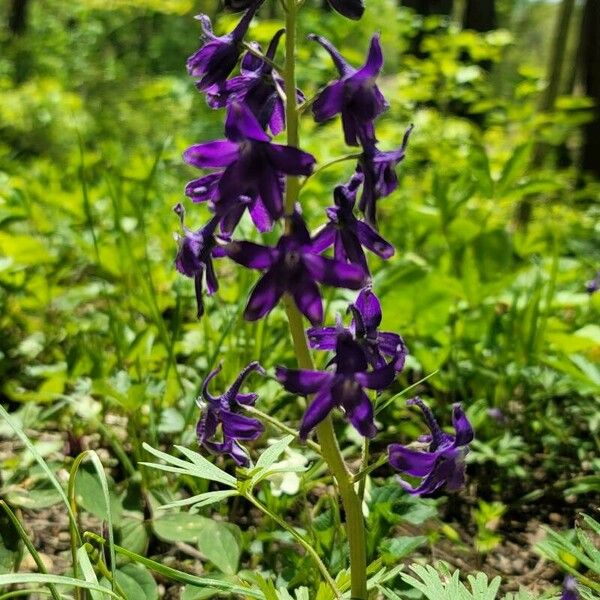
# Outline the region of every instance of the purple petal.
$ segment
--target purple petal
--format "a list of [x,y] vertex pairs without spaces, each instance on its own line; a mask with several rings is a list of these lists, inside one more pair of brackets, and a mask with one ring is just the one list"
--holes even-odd
[[425,477],[432,470],[437,458],[437,453],[424,452],[411,449],[399,444],[390,444],[388,447],[389,462],[394,469],[408,474],[415,477]]
[[272,113],[269,122],[269,126],[272,133],[275,136],[282,132],[285,128],[285,111],[284,104],[281,98],[277,97],[274,104]]
[[362,386],[375,390],[384,390],[394,381],[396,374],[395,363],[392,361],[384,366],[373,370],[374,371],[356,373],[355,378],[360,382]]
[[312,155],[296,148],[289,146],[270,144],[265,149],[271,164],[276,170],[289,175],[306,176],[310,175],[316,161]]
[[208,260],[205,264],[206,264],[206,276],[207,292],[209,296],[214,294],[218,290],[219,286],[214,267],[212,260]]
[[248,440],[253,440],[258,438],[264,432],[264,427],[260,421],[256,419],[241,415],[228,411],[222,410],[220,413],[222,424],[224,437],[230,437],[235,439]]
[[366,78],[372,78],[377,76],[381,71],[383,64],[383,54],[380,41],[380,35],[377,33],[372,37],[365,65],[357,73]]
[[260,199],[257,199],[250,207],[249,211],[253,222],[259,232],[263,233],[271,230],[273,226],[273,220],[263,203]]
[[313,238],[311,244],[312,250],[316,253],[320,254],[332,245],[334,244],[336,234],[336,230],[333,224],[329,223],[321,228]]
[[355,305],[361,315],[365,327],[367,331],[375,331],[379,326],[382,319],[381,305],[376,295],[372,292],[371,288],[364,288],[359,294],[356,300]]
[[330,119],[342,111],[345,97],[345,85],[343,81],[337,81],[324,88],[315,101],[312,108],[314,116],[316,122],[322,122]]
[[286,390],[290,392],[302,395],[306,395],[314,393],[331,382],[333,376],[331,373],[324,371],[302,370],[288,369],[284,367],[276,367],[276,377]]
[[312,325],[317,325],[323,322],[323,311],[322,300],[317,285],[310,277],[305,273],[293,282],[291,291],[295,302],[301,313],[310,321]]
[[311,430],[324,420],[335,406],[329,387],[320,390],[315,396],[313,400],[307,409],[303,417],[299,432],[300,439],[304,441],[308,436]]
[[231,444],[228,445],[227,452],[236,463],[240,466],[245,467],[249,466],[250,462],[249,457],[247,451],[243,448],[236,442],[232,440]]
[[338,327],[312,327],[306,331],[309,342],[311,348],[322,350],[335,350],[338,333]]
[[191,181],[185,186],[185,195],[189,197],[195,203],[214,200],[215,195],[218,182],[221,176],[221,172],[216,172]]
[[373,407],[371,401],[361,388],[357,387],[354,392],[345,392],[342,404],[351,423],[358,432],[365,437],[371,438],[375,436],[377,431],[374,421]]
[[199,444],[202,444],[214,436],[218,426],[218,422],[215,414],[210,408],[206,408],[203,412],[196,426],[196,435]]
[[355,69],[343,58],[339,52],[330,41],[323,37],[315,34],[309,34],[307,38],[318,43],[329,53],[337,69],[341,76],[346,76],[355,72]]
[[278,302],[284,292],[279,275],[275,270],[268,270],[258,282],[252,291],[245,310],[244,314],[245,320],[254,321],[260,319],[272,310]]
[[234,241],[224,246],[225,254],[234,261],[243,266],[254,269],[267,269],[273,264],[275,251],[271,248],[247,241]]
[[246,105],[236,102],[232,102],[229,106],[226,119],[225,128],[226,135],[229,140],[236,142],[240,142],[248,139],[263,142],[269,142],[270,138],[263,130],[254,115]]
[[237,159],[238,155],[238,145],[228,140],[217,140],[215,141],[193,145],[184,152],[183,157],[186,163],[199,168],[227,167]]
[[257,185],[261,200],[266,210],[274,221],[283,215],[283,191],[280,177],[277,171],[267,168],[262,170],[261,176],[258,178]]
[[384,239],[368,224],[362,221],[357,221],[357,233],[360,243],[369,250],[384,259],[387,259],[394,255],[395,251],[394,247]]
[[347,264],[328,258],[311,254],[305,254],[303,258],[305,264],[314,279],[322,283],[336,287],[352,289],[360,289],[366,282],[366,275],[363,269],[357,265]]
[[460,404],[453,404],[452,422],[456,432],[455,446],[465,446],[471,442],[474,438],[474,431]]
[[328,0],[331,7],[336,11],[345,17],[353,20],[357,20],[361,18],[364,12],[365,8],[363,0]]
[[253,406],[258,398],[258,394],[254,393],[238,393],[235,397],[235,401],[239,404],[245,406]]
[[365,371],[368,367],[367,359],[363,349],[356,340],[353,339],[352,334],[346,330],[338,333],[336,341],[336,355],[334,359],[336,366],[336,373],[350,374],[354,375],[355,373]]

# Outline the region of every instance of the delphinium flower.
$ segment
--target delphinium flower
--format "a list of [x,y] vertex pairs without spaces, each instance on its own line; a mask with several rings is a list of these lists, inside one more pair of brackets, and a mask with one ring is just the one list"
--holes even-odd
[[358,208],[363,212],[368,223],[375,227],[377,222],[377,201],[391,194],[398,186],[398,179],[395,169],[398,164],[404,159],[409,138],[412,131],[412,125],[405,132],[402,144],[398,149],[384,152],[378,149],[374,140],[367,141],[363,146],[363,152],[358,163],[357,171],[363,174],[363,186]]
[[[243,369],[229,388],[219,396],[213,396],[208,390],[208,386],[211,381],[221,370],[221,365],[209,373],[203,382],[201,396],[198,400],[198,404],[201,410],[201,415],[196,428],[198,443],[212,453],[229,455],[239,466],[248,466],[249,462],[248,454],[239,442],[257,439],[265,431],[261,421],[238,413],[243,406],[253,406],[258,396],[254,393],[241,393],[240,390],[246,378],[253,370],[265,376],[265,371],[256,360],[250,363]],[[220,432],[220,439],[216,438]]]
[[593,279],[587,281],[586,286],[586,290],[590,295],[596,292],[600,289],[600,271],[598,271]]
[[317,282],[340,288],[359,289],[366,283],[366,275],[361,267],[320,256],[312,248],[310,235],[300,214],[296,212],[288,218],[289,230],[280,237],[276,247],[268,247],[245,241],[234,241],[224,246],[225,254],[238,263],[248,268],[264,270],[265,272],[252,291],[243,316],[248,320],[256,320],[261,318],[272,310],[284,293],[288,293],[294,300],[298,308],[312,324],[320,324],[323,319],[323,310],[322,301]]
[[[207,102],[211,108],[221,108],[232,102],[244,103],[254,115],[263,129],[269,127],[273,135],[279,134],[285,128],[285,108],[283,99],[280,93],[284,85],[283,79],[273,67],[272,62],[280,39],[285,30],[281,29],[272,38],[265,55],[268,60],[264,60],[249,52],[245,54],[240,67],[240,75],[231,78],[219,86],[215,86],[207,91]],[[297,89],[297,99],[300,103],[304,98],[302,93]],[[260,45],[253,44],[256,50],[260,51]]]
[[565,577],[562,591],[561,600],[579,600],[579,595],[577,591],[577,584],[575,578],[569,575]]
[[330,54],[341,78],[331,83],[319,94],[312,107],[316,122],[323,122],[340,113],[346,142],[348,145],[355,146],[368,141],[375,141],[373,120],[388,108],[388,104],[374,81],[383,67],[383,56],[378,33],[373,36],[365,65],[358,70],[351,66],[328,40],[312,33],[309,38],[319,43]]
[[299,430],[300,438],[305,441],[311,430],[324,420],[335,407],[342,408],[350,422],[361,435],[371,438],[378,432],[374,422],[374,412],[372,403],[364,389],[382,390],[388,387],[394,379],[396,374],[393,361],[380,368],[368,371],[368,362],[362,349],[349,332],[338,334],[336,339],[335,356],[329,364],[335,366],[335,371],[297,370],[277,366],[276,375],[287,391],[302,395],[314,394],[314,398],[305,413]]
[[200,78],[196,85],[203,92],[212,86],[222,84],[235,67],[243,50],[243,39],[246,34],[251,21],[263,0],[258,0],[251,5],[237,25],[230,33],[219,37],[214,35],[211,22],[207,15],[200,15],[196,18],[200,21],[205,42],[187,61],[187,69],[191,76]]
[[203,283],[205,278],[208,294],[213,295],[218,289],[218,282],[212,261],[213,257],[225,256],[218,245],[214,233],[219,221],[219,217],[214,217],[203,227],[195,231],[191,230],[184,225],[184,210],[182,204],[177,204],[174,209],[180,218],[183,231],[183,235],[178,235],[179,249],[175,259],[175,267],[181,274],[194,279],[198,318],[204,314],[203,289]]
[[314,237],[313,246],[319,253],[333,245],[335,258],[344,261],[360,265],[368,274],[369,270],[363,246],[384,259],[390,258],[394,253],[394,247],[380,236],[369,224],[356,218],[354,212],[357,190],[363,180],[362,174],[356,173],[346,185],[338,185],[334,190],[334,206],[327,208],[326,211],[329,221]]
[[465,477],[465,457],[468,450],[468,444],[473,440],[474,434],[473,429],[459,403],[453,406],[452,420],[456,435],[447,434],[442,430],[430,409],[419,397],[408,400],[407,405],[417,405],[421,410],[432,434],[426,436],[422,436],[419,441],[427,443],[426,449],[416,449],[398,444],[392,444],[388,446],[389,463],[396,469],[410,476],[421,478],[421,482],[417,487],[413,487],[408,483],[400,479],[401,486],[412,495],[429,495],[442,488],[452,491],[456,490],[464,485]]
[[[294,147],[270,143],[270,138],[263,130],[252,112],[244,105],[233,101],[228,107],[225,129],[226,139],[193,145],[184,152],[184,160],[189,164],[199,168],[224,168],[216,178],[215,173],[187,185],[193,193],[198,187],[204,194],[202,198],[209,201],[216,214],[221,217],[221,230],[227,234],[232,233],[247,207],[259,231],[270,230],[274,221],[283,215],[283,191],[282,176],[287,175],[309,175],[312,171],[315,161],[313,156]],[[195,200],[201,200],[198,193]]]
[[348,307],[353,316],[350,326],[347,330],[339,323],[334,327],[312,327],[307,330],[307,334],[311,347],[322,350],[334,350],[339,335],[349,332],[360,346],[365,354],[367,360],[372,367],[377,368],[383,367],[386,363],[384,355],[393,358],[393,363],[397,373],[403,369],[408,351],[403,339],[400,335],[390,332],[380,332],[378,328],[381,323],[382,315],[380,302],[369,286],[360,291],[355,303]]

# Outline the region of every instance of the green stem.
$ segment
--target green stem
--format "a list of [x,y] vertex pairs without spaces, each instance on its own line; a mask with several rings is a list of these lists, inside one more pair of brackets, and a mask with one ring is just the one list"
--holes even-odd
[[[286,425],[274,417],[254,407],[246,406],[245,411],[257,417],[261,420],[270,424],[274,427],[285,433],[295,436],[297,439],[299,436],[298,431]],[[308,439],[305,444],[319,454],[321,454],[321,449],[319,445]]]
[[[36,564],[39,573],[48,574],[45,565],[19,520],[4,500],[0,500],[0,508],[2,508],[28,550],[33,559]],[[49,583],[47,585],[50,594],[54,600],[61,600],[58,592],[56,588],[53,584]]]
[[[369,457],[369,449],[370,451],[369,442],[370,442],[369,438],[365,437],[363,443],[363,447],[361,467],[361,471],[364,471],[368,467]],[[364,498],[366,483],[366,477],[364,477],[359,480],[358,494],[361,504],[364,500]],[[352,479],[355,481],[355,478]]]
[[334,580],[329,573],[325,565],[312,545],[299,534],[294,527],[292,527],[283,519],[271,511],[250,493],[248,493],[243,496],[256,507],[278,524],[281,528],[288,532],[311,556],[317,565],[323,576],[332,590],[336,598],[341,600],[342,596]]
[[[330,415],[317,428],[317,435],[321,449],[321,453],[337,483],[338,490],[345,510],[347,536],[350,549],[351,595],[353,600],[367,600],[366,545],[365,530],[362,512],[362,504],[354,488],[353,479],[340,452]],[[299,117],[296,99],[295,51],[296,43],[296,24],[298,7],[295,0],[288,0],[286,15],[286,51],[284,76],[286,100],[287,141],[289,146],[299,147]],[[307,344],[302,317],[290,296],[286,295],[283,299],[298,364],[301,369],[314,369],[314,364]],[[298,199],[300,189],[298,177],[288,176],[286,185],[285,210],[287,216],[291,214]]]

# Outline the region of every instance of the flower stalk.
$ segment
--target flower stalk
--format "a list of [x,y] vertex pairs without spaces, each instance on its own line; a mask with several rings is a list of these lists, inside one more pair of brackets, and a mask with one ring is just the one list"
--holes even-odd
[[[350,550],[351,594],[353,600],[367,600],[367,591],[366,537],[361,502],[354,488],[353,479],[340,452],[330,415],[316,429],[322,455],[335,479],[346,515],[346,530]],[[286,15],[285,71],[284,76],[286,103],[287,142],[289,146],[299,147],[299,119],[296,95],[296,75],[295,71],[297,20],[298,7],[295,0],[288,0]],[[314,363],[308,347],[302,316],[291,298],[287,294],[284,298],[284,304],[297,361],[300,369],[314,369]],[[286,180],[285,209],[286,215],[292,214],[297,201],[300,188],[298,177],[288,176]]]

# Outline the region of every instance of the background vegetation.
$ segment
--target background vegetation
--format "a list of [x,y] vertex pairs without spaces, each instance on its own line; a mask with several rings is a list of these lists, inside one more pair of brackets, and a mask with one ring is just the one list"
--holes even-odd
[[[398,249],[394,259],[375,268],[376,285],[384,306],[384,329],[402,332],[411,353],[394,394],[410,386],[447,414],[451,402],[462,401],[478,433],[469,458],[469,484],[464,496],[412,502],[398,495],[390,473],[380,469],[373,478],[370,504],[371,557],[393,565],[418,546],[427,562],[440,557],[468,572],[480,568],[509,577],[507,590],[561,579],[552,568],[532,580],[520,579],[538,564],[536,554],[524,554],[521,566],[503,566],[501,558],[544,523],[566,530],[599,493],[600,295],[585,291],[600,266],[598,112],[599,3],[499,0],[481,3],[475,13],[471,2],[411,1],[400,7],[392,0],[370,0],[363,21],[351,25],[311,2],[304,10],[302,30],[329,36],[355,65],[361,63],[370,30],[381,29],[387,58],[382,86],[392,105],[378,129],[387,148],[399,145],[406,125],[415,124],[399,190],[382,203],[381,231]],[[201,510],[196,522],[186,513],[158,517],[157,505],[208,490],[189,477],[169,478],[138,464],[150,458],[141,444],[170,448],[176,442],[193,448],[197,390],[207,372],[223,359],[223,383],[252,358],[268,366],[292,361],[284,315],[277,311],[265,322],[250,325],[240,318],[254,276],[218,263],[223,287],[200,323],[196,321],[192,283],[173,272],[177,218],[170,211],[193,172],[181,163],[181,153],[190,143],[221,135],[221,119],[209,110],[184,71],[185,58],[197,48],[197,12],[218,16],[218,31],[226,31],[237,17],[220,13],[215,3],[186,0],[13,0],[0,6],[0,232],[0,398],[59,480],[82,450],[96,448],[108,473],[118,543],[138,553],[193,570],[233,575],[241,568],[281,573],[279,585],[314,585],[314,576],[283,531],[235,499]],[[39,519],[56,523],[56,535],[69,527],[55,507],[60,498],[32,454],[16,440],[12,428],[0,424],[0,495],[24,520],[55,573],[66,569],[60,559],[69,544],[52,546]],[[319,516],[319,530],[309,532],[330,563],[344,569],[346,556],[331,554],[340,517],[317,468],[309,470],[296,494],[281,494],[276,481],[262,491],[264,501],[276,511],[299,515],[307,508]],[[376,445],[411,439],[422,430],[399,395],[377,416],[384,431]],[[336,123],[317,126],[307,117],[302,124],[303,145],[323,162],[346,153]],[[315,226],[334,184],[348,177],[353,165],[345,161],[303,188],[305,213]],[[300,85],[309,96],[331,77],[331,63],[315,44],[305,43],[301,50]],[[95,471],[82,468],[77,476],[78,501],[93,530],[105,515]],[[260,410],[295,424],[302,410],[270,380],[258,383]],[[22,555],[6,521],[0,546],[0,573],[16,570]],[[268,2],[251,36],[265,43],[280,25],[279,6]],[[120,579],[133,578],[150,598],[157,595],[153,579],[133,563],[122,563]],[[217,555],[199,541],[211,522],[235,524],[220,530],[224,546]],[[329,317],[344,306],[349,296],[336,290],[328,297]],[[568,565],[584,574],[591,569],[570,551]],[[201,225],[205,216],[199,208],[189,211],[189,226]],[[265,447],[272,431],[256,445]]]

